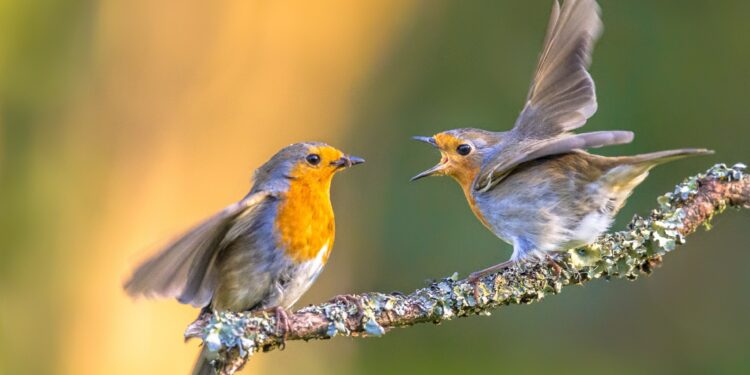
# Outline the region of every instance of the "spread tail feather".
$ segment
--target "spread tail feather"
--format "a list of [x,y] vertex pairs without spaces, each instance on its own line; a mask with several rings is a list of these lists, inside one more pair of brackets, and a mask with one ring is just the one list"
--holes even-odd
[[670,150],[650,153],[633,156],[614,158],[613,168],[606,172],[602,179],[604,184],[609,186],[615,192],[622,192],[626,196],[647,177],[649,170],[658,165],[691,156],[708,155],[715,153],[711,150],[705,149],[686,148],[684,149]]

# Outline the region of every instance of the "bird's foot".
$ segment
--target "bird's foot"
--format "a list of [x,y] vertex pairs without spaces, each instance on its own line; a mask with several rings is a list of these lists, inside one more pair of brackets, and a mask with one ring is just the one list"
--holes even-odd
[[290,321],[290,312],[282,307],[278,306],[271,309],[274,314],[276,322],[276,334],[282,339],[281,348],[283,349],[285,345],[285,342],[288,336],[288,334],[292,329]]
[[481,282],[480,280],[484,277],[496,273],[509,267],[515,264],[516,262],[512,260],[506,261],[485,269],[475,272],[471,273],[467,279],[468,282],[473,285],[473,290],[475,301],[480,302],[480,296],[479,289]]
[[211,318],[212,314],[211,309],[207,308],[203,308],[194,322],[191,323],[186,329],[184,334],[184,338],[185,342],[193,338],[202,336],[203,330],[205,326]]
[[563,269],[558,262],[552,255],[548,254],[546,254],[545,259],[546,257],[547,264],[552,267],[554,274],[558,277],[562,274],[563,270]]

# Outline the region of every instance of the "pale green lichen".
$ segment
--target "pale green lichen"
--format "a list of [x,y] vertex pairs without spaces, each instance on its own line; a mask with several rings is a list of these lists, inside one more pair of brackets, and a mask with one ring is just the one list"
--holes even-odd
[[676,203],[681,203],[686,201],[697,193],[699,181],[708,178],[714,180],[729,182],[742,180],[744,172],[747,167],[744,163],[737,163],[730,167],[723,163],[717,164],[710,168],[706,173],[702,173],[688,178],[676,186],[673,192],[667,193],[661,196],[657,199],[661,210],[667,210]]
[[329,323],[326,333],[328,337],[332,338],[338,335],[349,335],[350,332],[345,323],[349,316],[349,313],[346,308],[335,304],[326,304],[322,310],[323,315],[328,319]]
[[365,318],[364,328],[367,335],[379,337],[385,334],[385,330],[377,321],[375,317],[371,315]]
[[[684,202],[695,194],[698,187],[697,185],[699,180],[706,178],[727,182],[738,181],[742,179],[747,166],[742,163],[736,163],[731,168],[726,166],[726,164],[718,164],[714,166],[705,173],[690,177],[676,187],[674,191],[661,196],[658,200],[661,210],[665,211],[677,204]],[[706,220],[702,224],[707,231],[713,227],[711,223],[713,215]],[[726,202],[720,202],[718,208],[714,213],[722,213],[726,208]]]
[[[250,326],[262,327],[263,325],[267,329],[271,326],[271,322],[266,319],[259,317],[250,316],[246,314],[227,312],[217,312],[211,316],[209,321],[204,331],[204,342],[207,348],[211,352],[217,352],[229,349],[237,349],[242,357],[246,357],[248,353],[256,351],[255,345],[256,337],[247,337],[245,334]],[[258,330],[255,336],[262,335],[265,330]]]

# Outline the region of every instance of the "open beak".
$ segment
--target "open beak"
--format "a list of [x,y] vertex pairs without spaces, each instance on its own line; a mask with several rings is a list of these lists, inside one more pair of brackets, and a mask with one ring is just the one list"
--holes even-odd
[[445,169],[446,164],[440,163],[429,169],[420,173],[417,175],[411,178],[411,181],[415,181],[422,178],[431,176],[436,175],[442,174],[444,169]]
[[433,137],[417,136],[413,136],[412,139],[418,141],[427,143],[437,148],[437,144],[434,138]]
[[338,168],[346,168],[350,167],[354,165],[361,164],[366,161],[362,158],[354,156],[345,156],[331,162],[330,164]]
[[[411,181],[415,181],[422,178],[431,176],[439,174],[442,174],[445,168],[445,163],[439,163],[433,167],[411,178]],[[419,136],[413,136],[412,139],[418,141],[426,143],[436,148],[438,148],[435,138],[431,137]]]

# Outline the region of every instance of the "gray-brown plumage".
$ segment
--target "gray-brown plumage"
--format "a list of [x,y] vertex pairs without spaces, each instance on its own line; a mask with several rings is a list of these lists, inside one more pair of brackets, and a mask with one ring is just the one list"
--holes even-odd
[[555,0],[543,47],[524,108],[510,131],[494,132],[478,129],[456,129],[439,133],[431,137],[414,137],[438,148],[442,156],[441,163],[418,175],[414,179],[435,175],[450,175],[460,184],[473,212],[483,224],[501,239],[513,245],[514,249],[511,260],[471,275],[476,278],[523,259],[545,257],[549,252],[562,251],[592,242],[609,227],[614,217],[634,188],[643,181],[653,166],[684,157],[712,153],[704,149],[684,149],[659,152],[629,157],[605,157],[591,154],[583,150],[631,142],[634,134],[628,131],[603,131],[577,134],[570,132],[584,125],[597,109],[595,85],[588,71],[594,44],[603,29],[596,0],[568,0],[561,6]]
[[[330,185],[334,175],[353,165],[363,163],[363,159],[347,155],[328,145],[316,142],[291,144],[281,150],[255,172],[252,190],[243,200],[231,205],[194,228],[138,267],[124,286],[130,296],[177,298],[180,302],[215,311],[253,311],[274,309],[280,318],[312,285],[326,264],[334,242],[335,226],[333,211],[330,200]],[[204,347],[195,366],[194,373],[204,375],[216,373],[210,362],[210,354]]]

